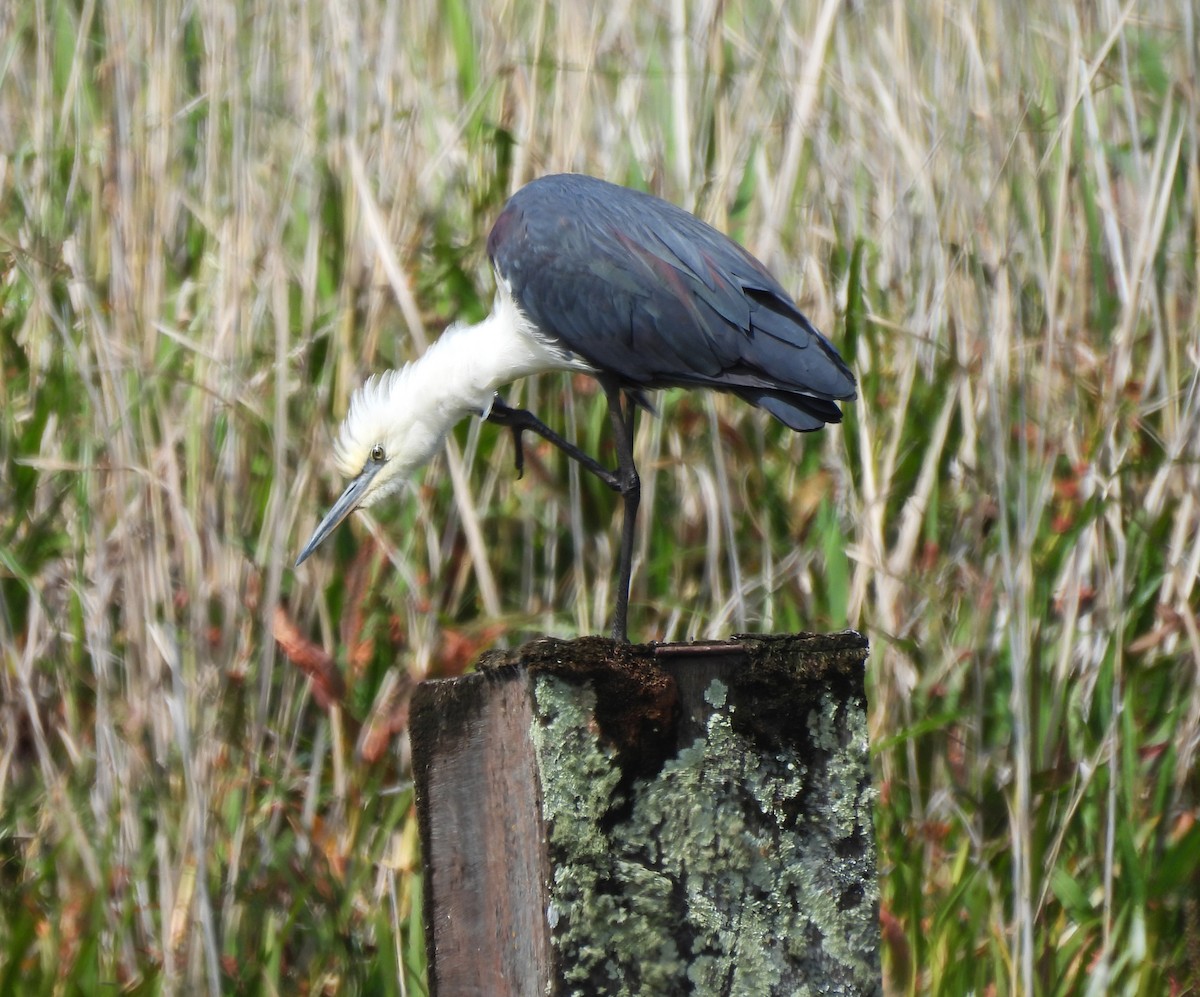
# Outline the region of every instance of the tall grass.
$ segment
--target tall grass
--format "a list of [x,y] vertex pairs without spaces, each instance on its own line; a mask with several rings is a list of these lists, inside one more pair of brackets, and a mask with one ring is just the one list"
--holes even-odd
[[[1186,994],[1200,988],[1200,623],[1200,298],[1200,30],[1190,1],[1032,6],[996,0],[966,4],[570,3],[40,0],[0,5],[0,993],[423,993],[415,832],[404,736],[407,690],[423,675],[456,673],[494,642],[603,630],[610,605],[617,520],[612,496],[546,449],[531,447],[521,481],[505,434],[467,424],[402,502],[355,521],[298,572],[289,565],[339,485],[329,468],[331,433],[363,374],[414,357],[448,320],[482,315],[492,290],[482,245],[509,192],[544,171],[579,170],[650,189],[697,211],[756,250],[855,364],[862,389],[842,428],[800,439],[730,399],[668,392],[637,432],[645,486],[631,629],[646,640],[853,626],[869,633],[886,971],[891,993]],[[551,377],[511,392],[596,452],[608,448],[602,399],[588,380]]]

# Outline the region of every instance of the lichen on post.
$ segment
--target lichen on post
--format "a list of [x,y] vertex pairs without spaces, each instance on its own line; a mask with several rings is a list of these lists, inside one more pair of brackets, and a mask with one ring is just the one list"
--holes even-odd
[[[508,864],[532,872],[524,894],[541,916],[520,919],[527,929],[545,933],[540,942],[522,947],[544,961],[535,976],[541,993],[872,994],[880,990],[878,904],[862,669],[867,643],[857,634],[743,639],[704,645],[622,646],[599,640],[538,642],[490,660],[492,667],[469,680],[486,701],[507,683],[521,687],[523,742],[514,758],[527,758],[536,800],[486,800],[478,786],[465,788],[473,813],[538,814],[527,834],[517,836],[537,861],[507,855]],[[441,973],[441,951],[455,950],[455,981],[432,980],[442,993],[463,992],[463,940],[454,940],[439,909],[489,911],[489,880],[450,882],[437,865],[465,866],[445,849],[450,837],[430,835],[442,808],[452,815],[456,788],[431,785],[436,762],[425,758],[417,766],[426,842],[432,975]],[[481,747],[483,724],[456,733]],[[479,992],[505,993],[494,974]],[[415,730],[414,758],[429,749]],[[486,933],[459,923],[468,938]],[[514,717],[511,695],[504,715]],[[494,952],[482,961],[497,966]]]

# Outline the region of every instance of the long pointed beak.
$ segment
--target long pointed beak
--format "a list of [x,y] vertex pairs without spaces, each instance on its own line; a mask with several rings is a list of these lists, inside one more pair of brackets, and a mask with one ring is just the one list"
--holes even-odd
[[312,536],[300,553],[294,566],[299,567],[325,540],[342,521],[360,505],[370,483],[384,464],[369,462],[362,472],[352,480],[317,527]]

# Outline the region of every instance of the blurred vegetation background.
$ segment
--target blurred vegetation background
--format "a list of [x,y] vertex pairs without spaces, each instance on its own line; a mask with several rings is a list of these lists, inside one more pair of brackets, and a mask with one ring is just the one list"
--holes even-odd
[[[483,241],[506,196],[538,174],[571,169],[642,187],[694,210],[758,253],[857,369],[862,389],[843,426],[800,438],[732,399],[671,391],[638,426],[644,494],[630,631],[641,640],[855,627],[868,634],[887,989],[894,994],[1187,994],[1200,990],[1200,595],[1200,259],[1200,31],[1193,2],[889,2],[402,0],[8,0],[0,15],[0,993],[423,994],[418,861],[404,733],[409,689],[423,676],[456,674],[495,643],[605,629],[619,518],[613,496],[532,440],[526,477],[516,480],[506,433],[469,422],[405,499],[352,522],[298,572],[294,554],[342,484],[331,472],[331,436],[362,376],[412,357],[450,320],[482,316],[493,292]],[[534,379],[511,393],[593,451],[606,452],[604,402],[588,380]]]

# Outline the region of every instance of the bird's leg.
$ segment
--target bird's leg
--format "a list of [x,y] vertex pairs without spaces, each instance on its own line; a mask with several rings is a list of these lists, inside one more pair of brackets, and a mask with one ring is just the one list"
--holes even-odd
[[615,640],[628,644],[627,616],[637,513],[640,500],[640,480],[633,458],[634,419],[636,407],[635,398],[623,400],[620,385],[602,381],[608,402],[618,461],[617,470],[609,470],[588,454],[552,430],[529,411],[510,407],[497,396],[486,418],[490,422],[509,428],[513,435],[517,475],[523,474],[524,460],[522,434],[530,430],[545,439],[621,495],[624,503],[624,510],[615,608],[611,632]]
[[510,407],[497,395],[486,418],[490,422],[509,428],[513,437],[515,453],[514,459],[518,477],[524,472],[523,432],[531,431],[542,437],[596,476],[614,491],[622,491],[620,471],[611,471],[585,452],[558,434],[527,410]]
[[613,640],[628,644],[627,618],[637,511],[640,503],[640,480],[634,460],[633,452],[635,403],[632,398],[623,401],[621,388],[614,383],[602,381],[608,402],[618,460],[616,476],[618,490],[623,498],[624,506],[616,600],[612,629]]

